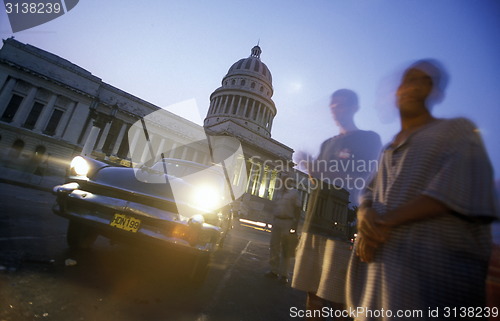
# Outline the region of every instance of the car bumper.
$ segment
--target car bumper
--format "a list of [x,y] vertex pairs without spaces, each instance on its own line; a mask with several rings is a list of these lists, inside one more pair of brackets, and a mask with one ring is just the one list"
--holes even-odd
[[[191,226],[186,222],[180,222],[177,214],[150,207],[146,205],[129,202],[122,199],[94,194],[90,192],[77,189],[71,190],[63,186],[54,188],[54,192],[57,196],[57,202],[52,209],[55,214],[94,228],[99,234],[119,242],[146,242],[156,245],[195,253],[205,252],[209,253],[215,249],[219,232],[218,228],[209,224],[204,224],[197,226]],[[140,220],[141,224],[137,231],[128,231],[110,225],[116,214],[126,215]],[[193,242],[189,234],[197,235],[197,241]],[[183,232],[182,237],[177,237],[179,229]]]

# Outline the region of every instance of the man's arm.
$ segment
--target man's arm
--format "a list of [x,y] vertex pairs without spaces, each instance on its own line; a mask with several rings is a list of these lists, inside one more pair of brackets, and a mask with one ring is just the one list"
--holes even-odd
[[389,238],[391,229],[397,226],[413,222],[433,218],[450,210],[442,203],[428,196],[422,195],[392,211],[387,212],[383,217],[371,207],[371,201],[366,201],[362,203],[358,211],[358,233],[359,237],[356,252],[362,261],[367,262],[372,261],[375,250]]
[[387,212],[384,216],[380,216],[376,219],[376,223],[389,227],[393,227],[412,222],[432,218],[437,216],[440,214],[451,211],[441,202],[428,196],[420,195],[420,196],[392,211]]

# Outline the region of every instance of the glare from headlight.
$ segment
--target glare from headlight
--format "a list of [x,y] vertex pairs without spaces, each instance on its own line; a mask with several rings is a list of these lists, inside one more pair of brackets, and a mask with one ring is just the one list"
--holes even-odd
[[80,156],[76,156],[72,161],[70,166],[78,176],[85,176],[88,174],[89,170],[89,166],[87,162],[84,158]]
[[203,216],[199,214],[194,214],[189,221],[190,224],[194,224],[203,225],[204,221],[204,217]]
[[197,206],[203,209],[208,210],[215,210],[220,206],[222,198],[217,188],[210,185],[200,185],[195,188],[193,195],[193,200]]

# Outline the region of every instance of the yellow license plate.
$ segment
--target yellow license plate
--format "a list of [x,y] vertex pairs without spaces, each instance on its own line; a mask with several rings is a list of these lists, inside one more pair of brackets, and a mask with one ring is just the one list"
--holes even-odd
[[137,232],[140,227],[141,223],[141,221],[132,217],[126,215],[120,214],[115,214],[113,219],[110,223],[111,226],[119,228],[124,230],[133,232]]

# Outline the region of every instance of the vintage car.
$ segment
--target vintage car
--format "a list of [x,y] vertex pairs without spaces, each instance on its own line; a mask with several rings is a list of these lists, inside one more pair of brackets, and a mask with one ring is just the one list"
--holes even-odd
[[210,254],[223,244],[224,239],[232,226],[232,215],[223,199],[228,197],[225,187],[224,175],[220,168],[177,159],[164,159],[152,166],[139,168],[117,167],[89,158],[78,156],[71,161],[67,183],[53,187],[53,192],[57,197],[53,209],[54,213],[68,219],[67,241],[70,247],[79,249],[91,247],[99,234],[117,242],[132,242],[140,245],[143,240],[150,245],[173,251],[178,250],[192,258],[189,268],[189,277],[196,282],[202,282],[208,268]]

